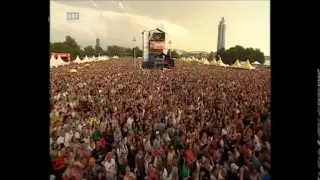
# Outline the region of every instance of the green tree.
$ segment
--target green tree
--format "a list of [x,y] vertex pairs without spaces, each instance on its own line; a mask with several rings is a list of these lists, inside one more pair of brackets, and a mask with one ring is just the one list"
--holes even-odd
[[243,49],[240,46],[236,47],[238,46],[231,48],[225,51],[223,58],[223,62],[226,64],[230,64],[229,65],[233,64],[236,60],[237,59],[239,58],[239,54],[241,54],[241,52],[239,52]]
[[101,54],[99,55],[107,56],[108,54],[107,55],[107,50],[102,49]]
[[211,51],[208,55],[207,57],[208,61],[212,61],[215,57],[215,55],[213,51]]
[[[71,59],[74,58],[74,49],[67,44],[63,42],[56,42],[58,43],[54,43],[50,44],[50,50],[51,52],[62,53],[70,53],[71,57]],[[67,60],[63,58],[62,58],[65,62]]]
[[95,49],[95,53],[94,51],[95,56],[101,55],[103,51],[103,50],[100,46],[96,46]]
[[92,57],[94,55],[95,51],[95,50],[91,45],[84,48],[85,55],[89,56],[87,57]]
[[84,54],[80,47],[77,43],[72,37],[68,36],[67,35],[64,42],[62,42],[50,43],[50,48],[51,52],[66,53],[70,53],[70,56],[72,60],[74,60],[78,54],[79,57],[82,57]]
[[216,60],[219,60],[219,56],[222,58],[224,58],[225,54],[225,48],[221,48],[218,52],[217,50],[216,57],[215,55]]
[[[131,57],[133,56],[133,48],[129,48],[115,45],[109,46],[105,49],[98,47],[93,48],[93,46],[88,46],[83,49],[82,50],[80,46],[75,39],[70,36],[66,36],[65,41],[59,42],[50,43],[50,51],[60,53],[70,53],[72,61],[78,56],[82,58],[86,55],[90,57],[94,55],[96,56],[100,54],[101,55],[105,55],[112,56],[116,55],[120,57],[122,56]],[[235,46],[230,48],[226,50],[223,48],[221,49],[215,54],[212,52],[209,53],[207,58],[211,61],[214,57],[219,60],[218,56],[220,56],[225,64],[232,64],[238,59],[241,61],[245,61],[249,59],[251,63],[257,60],[260,64],[265,62],[265,58],[264,54],[260,49],[256,48],[248,47],[250,48],[245,48],[239,45]],[[136,57],[143,57],[143,52],[137,46],[135,49],[136,53]],[[170,55],[174,58],[178,58],[181,57],[176,51],[172,51]],[[188,55],[186,52],[185,56],[188,57]],[[190,56],[194,54],[190,54]]]
[[70,36],[66,36],[65,41],[63,41],[71,47],[75,49],[80,49],[80,47],[75,40],[75,39]]
[[179,57],[180,59],[180,56],[174,49],[171,53],[171,57],[174,58],[178,59]]
[[[218,53],[217,51],[217,55],[220,55],[222,59],[225,64],[232,64],[238,59],[241,61],[245,61],[248,59],[249,59],[251,63],[255,61],[259,61],[257,62],[262,63],[265,61],[264,57],[264,53],[260,51],[260,49],[249,48],[245,48],[241,46],[237,45],[226,50],[221,49]],[[218,57],[215,58],[218,60]]]
[[263,64],[265,61],[265,57],[263,52],[260,52],[262,51],[258,48],[257,47],[254,51],[254,55],[253,60],[259,62],[261,64]]
[[[80,49],[79,54],[78,53],[79,58],[83,59],[84,58],[86,54],[85,54],[84,50]],[[72,60],[74,60],[73,58]]]
[[121,51],[122,53],[124,48],[116,45],[112,45],[114,46],[108,46],[107,53],[109,56],[115,56],[115,55],[119,56],[120,53],[121,55]]
[[[139,47],[136,47],[135,50],[136,55],[134,56],[138,57],[142,57],[142,52],[143,54],[142,50],[139,49]],[[133,52],[133,49],[132,50]]]

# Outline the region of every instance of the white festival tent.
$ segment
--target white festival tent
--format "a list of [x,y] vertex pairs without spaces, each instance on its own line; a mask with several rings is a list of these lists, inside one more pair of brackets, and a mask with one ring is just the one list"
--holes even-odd
[[263,65],[268,66],[270,66],[270,60],[266,60]]
[[56,61],[59,61],[57,62],[58,64],[59,65],[66,65],[70,64],[66,62],[61,59],[61,58],[59,54],[58,57]]
[[217,62],[215,58],[210,62],[210,65],[216,65],[216,61]]
[[208,65],[210,64],[208,60],[205,58],[204,59],[203,64]]
[[191,57],[191,61],[198,61],[195,57]]
[[118,56],[115,55],[111,58],[114,59],[119,59]]
[[[110,59],[106,56],[101,56],[100,59],[102,61],[103,61]],[[98,58],[98,60],[99,60],[99,59]]]
[[249,60],[247,60],[242,66],[241,68],[251,70],[256,68],[251,65]]
[[58,63],[54,56],[52,55],[50,59],[50,67],[57,67],[58,65]]
[[82,62],[78,55],[77,55],[76,59],[72,62],[74,63],[82,63]]
[[91,62],[87,56],[87,54],[84,59],[83,58],[82,63],[86,63]]
[[255,61],[251,64],[254,65],[259,65],[261,64],[257,61]]
[[232,65],[231,66],[231,67],[236,68],[241,68],[241,65],[238,59],[237,59],[235,63]]
[[90,59],[89,57],[90,61],[96,61],[98,59],[94,56],[93,55]]
[[227,65],[223,63],[223,62],[220,58],[216,63],[217,66],[226,67],[227,67]]
[[98,61],[102,61],[103,60],[103,56],[101,56],[99,55],[97,59]]

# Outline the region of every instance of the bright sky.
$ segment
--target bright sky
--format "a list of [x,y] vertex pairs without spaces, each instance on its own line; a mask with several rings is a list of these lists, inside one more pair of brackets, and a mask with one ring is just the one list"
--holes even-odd
[[[99,36],[103,49],[109,45],[119,45],[131,47],[133,46],[132,38],[136,37],[138,46],[142,39],[141,32],[144,30],[150,30],[155,28],[160,24],[164,24],[164,30],[169,34],[168,38],[172,41],[172,48],[190,51],[216,51],[217,43],[218,24],[222,17],[225,17],[226,27],[226,48],[238,45],[246,47],[260,48],[266,55],[270,55],[270,0],[242,1],[139,1],[84,1],[51,1],[51,42],[63,41],[65,36],[69,35],[75,38],[82,46],[91,45],[95,45],[95,39]],[[80,16],[80,20],[76,21],[66,21],[66,12],[79,12]]]

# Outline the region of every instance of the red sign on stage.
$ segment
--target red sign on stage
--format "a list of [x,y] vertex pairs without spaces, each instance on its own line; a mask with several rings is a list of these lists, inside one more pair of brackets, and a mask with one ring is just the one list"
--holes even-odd
[[150,41],[150,49],[155,50],[164,50],[165,48],[165,43],[163,42]]

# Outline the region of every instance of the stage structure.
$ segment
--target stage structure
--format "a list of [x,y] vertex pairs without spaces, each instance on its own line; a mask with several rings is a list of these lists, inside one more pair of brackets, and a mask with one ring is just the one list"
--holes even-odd
[[[143,58],[142,67],[145,68],[156,68],[160,69],[167,68],[173,68],[174,66],[174,61],[168,53],[167,54],[163,53],[166,43],[166,33],[158,28],[150,31],[143,31],[142,34],[142,42]],[[170,53],[170,50],[166,51]]]

